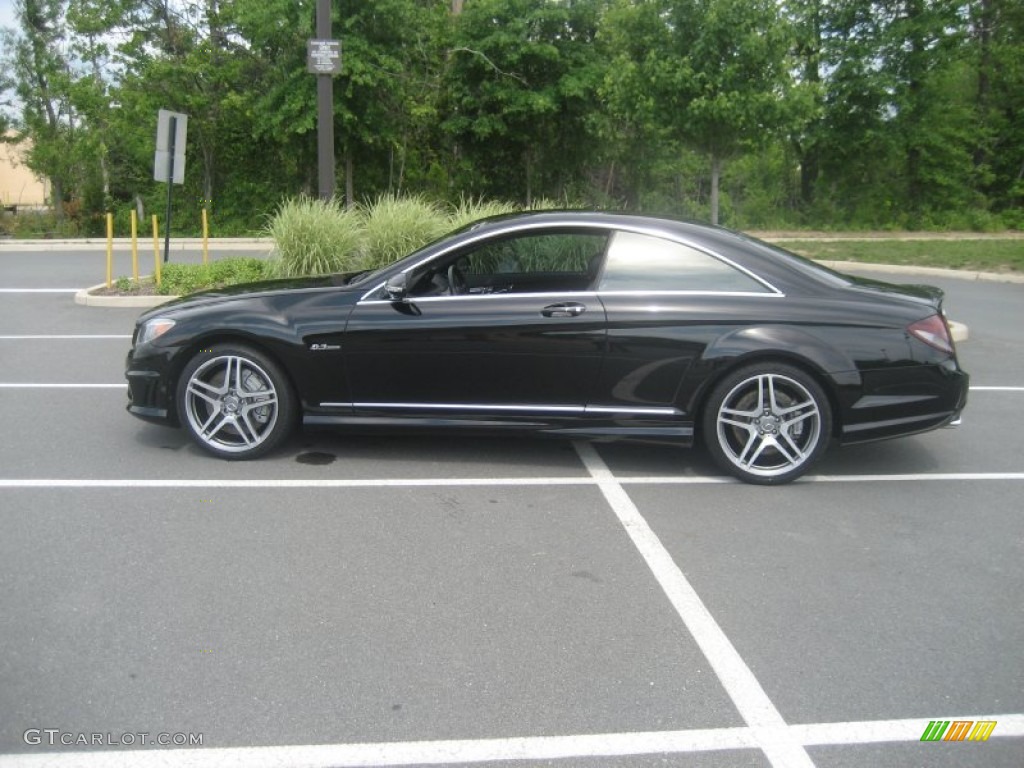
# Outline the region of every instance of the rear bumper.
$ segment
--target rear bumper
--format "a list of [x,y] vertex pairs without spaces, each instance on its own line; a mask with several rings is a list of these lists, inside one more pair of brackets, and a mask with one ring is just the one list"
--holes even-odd
[[[917,434],[944,427],[958,425],[967,402],[969,387],[969,374],[954,366],[922,366],[913,377],[901,376],[899,385],[887,381],[883,386],[864,388],[871,394],[863,394],[845,413],[839,440],[844,444],[853,444]],[[866,375],[865,383],[872,379]]]

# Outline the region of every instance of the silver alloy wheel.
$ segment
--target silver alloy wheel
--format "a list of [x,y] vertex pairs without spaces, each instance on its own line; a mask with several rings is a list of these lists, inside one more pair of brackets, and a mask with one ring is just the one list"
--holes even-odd
[[717,413],[717,438],[723,453],[730,462],[745,473],[764,478],[773,478],[795,471],[811,459],[822,438],[822,417],[817,401],[808,389],[793,378],[775,373],[762,373],[745,379],[731,389],[723,399]]
[[260,445],[272,435],[279,416],[278,394],[268,373],[254,361],[238,355],[221,355],[205,361],[189,376],[184,393],[185,415],[196,437],[217,452],[240,453],[251,451]]

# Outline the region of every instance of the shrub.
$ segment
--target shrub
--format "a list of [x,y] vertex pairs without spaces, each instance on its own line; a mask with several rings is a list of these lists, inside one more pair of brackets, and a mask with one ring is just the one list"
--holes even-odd
[[449,216],[448,225],[451,230],[458,229],[480,219],[505,214],[513,213],[519,209],[512,203],[496,201],[489,201],[482,198],[469,198],[463,197]]
[[402,197],[386,194],[365,205],[363,220],[364,227],[362,269],[376,268],[390,263],[405,256],[441,236],[450,229],[448,218],[440,207],[421,196]]
[[171,263],[164,266],[161,272],[161,282],[157,292],[162,295],[186,295],[197,291],[218,288],[241,283],[255,282],[269,277],[270,262],[252,258],[227,258],[207,264],[185,264]]
[[275,242],[270,271],[273,275],[282,277],[326,274],[349,271],[360,268],[362,243],[364,234],[362,216],[358,211],[345,210],[337,200],[326,201],[303,196],[283,202],[269,221],[264,233]]

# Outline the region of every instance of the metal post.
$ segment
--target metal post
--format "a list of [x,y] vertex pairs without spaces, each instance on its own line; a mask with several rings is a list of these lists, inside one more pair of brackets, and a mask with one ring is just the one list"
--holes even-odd
[[[333,107],[333,76],[329,74],[317,74],[318,132],[318,161],[319,193],[320,199],[327,200],[333,198],[335,191],[335,169]],[[329,39],[331,35],[331,0],[317,0],[317,36],[321,39]]]
[[168,191],[166,212],[165,233],[164,255],[163,259],[165,263],[168,261],[169,253],[169,246],[171,223],[172,199],[172,195],[174,176],[174,158],[176,150],[176,139],[177,117],[171,116],[169,123],[169,142],[167,184]]

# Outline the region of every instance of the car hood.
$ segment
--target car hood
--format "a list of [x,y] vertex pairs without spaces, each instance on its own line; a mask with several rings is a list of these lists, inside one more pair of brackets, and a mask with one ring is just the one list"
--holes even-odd
[[300,291],[333,288],[348,289],[348,282],[358,273],[346,273],[309,277],[285,278],[233,285],[194,293],[163,304],[145,313],[138,319],[141,322],[153,316],[172,313],[200,306],[247,299],[252,297]]

